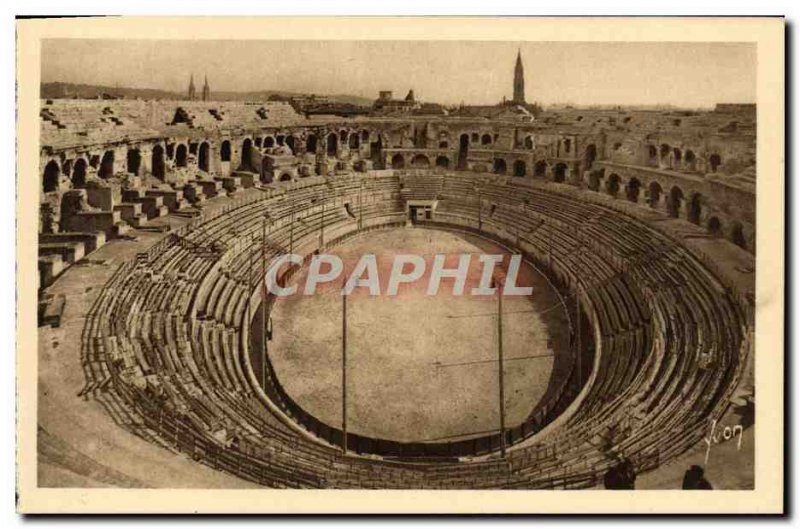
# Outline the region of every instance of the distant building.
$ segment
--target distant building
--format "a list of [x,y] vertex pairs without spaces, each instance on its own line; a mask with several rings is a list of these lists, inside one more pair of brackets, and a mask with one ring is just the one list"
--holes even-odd
[[513,89],[513,96],[512,103],[520,105],[525,105],[524,71],[521,56],[521,52],[519,49],[515,65]]
[[211,97],[210,96],[210,88],[208,83],[207,76],[205,76],[203,89],[202,90],[202,100],[205,101],[210,101]]
[[393,91],[380,91],[378,99],[373,103],[373,110],[382,113],[409,112],[420,109],[422,105],[416,101],[413,89],[411,89],[404,99],[392,99]]
[[190,81],[188,89],[188,99],[193,101],[196,97],[196,90],[193,79],[193,74],[191,74],[190,77]]

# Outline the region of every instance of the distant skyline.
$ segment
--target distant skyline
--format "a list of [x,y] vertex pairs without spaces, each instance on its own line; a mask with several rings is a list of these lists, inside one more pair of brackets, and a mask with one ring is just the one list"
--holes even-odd
[[756,47],[749,43],[546,42],[415,41],[157,40],[58,39],[42,41],[42,81],[160,89],[185,93],[192,73],[199,92],[206,74],[212,91],[247,91],[272,90],[322,94],[347,94],[376,99],[379,90],[392,90],[399,99],[412,88],[418,100],[447,104],[493,104],[512,96],[513,69],[518,48],[522,53],[527,101],[547,105],[571,103],[577,105],[671,105],[679,107],[711,107],[717,103],[755,103]]

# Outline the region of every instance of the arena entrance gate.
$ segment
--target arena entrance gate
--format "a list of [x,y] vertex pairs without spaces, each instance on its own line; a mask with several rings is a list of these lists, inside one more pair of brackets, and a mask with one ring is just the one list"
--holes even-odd
[[407,210],[408,220],[412,222],[420,221],[433,220],[433,212],[435,208],[435,201],[407,201]]

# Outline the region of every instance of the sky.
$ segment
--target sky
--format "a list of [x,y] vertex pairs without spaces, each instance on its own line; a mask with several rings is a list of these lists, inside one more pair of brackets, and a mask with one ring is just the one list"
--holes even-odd
[[756,49],[751,43],[545,42],[413,41],[347,41],[56,39],[42,42],[42,82],[52,81],[185,91],[192,72],[199,92],[205,74],[212,90],[232,91],[277,90],[322,94],[347,94],[376,98],[379,90],[393,90],[396,97],[403,97],[412,87],[418,100],[449,104],[493,104],[512,95],[513,69],[518,48],[522,52],[527,100],[549,105],[569,103],[577,105],[640,105],[669,104],[681,107],[710,107],[719,102],[736,103],[755,103]]

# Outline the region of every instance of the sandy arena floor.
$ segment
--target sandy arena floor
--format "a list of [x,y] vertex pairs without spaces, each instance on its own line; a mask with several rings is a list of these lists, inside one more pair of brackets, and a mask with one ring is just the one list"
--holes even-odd
[[[497,298],[493,296],[453,296],[453,280],[443,280],[439,295],[427,296],[428,273],[410,288],[401,288],[398,296],[370,296],[366,289],[357,289],[348,299],[348,345],[347,358],[348,430],[353,433],[400,441],[452,440],[495,430],[499,427],[499,402],[497,348]],[[283,387],[305,410],[330,425],[341,426],[342,299],[337,289],[329,288],[312,295],[299,295],[279,300],[272,311],[274,339],[269,345],[270,357]],[[568,322],[562,306],[544,277],[530,267],[524,265],[517,285],[534,287],[533,296],[505,296],[503,300],[503,329],[506,424],[511,427],[524,421],[554,382],[554,354],[566,364],[568,352]],[[480,278],[479,253],[504,254],[499,248],[477,237],[427,229],[402,228],[369,233],[335,248],[332,252],[343,258],[346,270],[364,253],[377,253],[381,283],[384,292],[391,265],[393,254],[412,254],[424,256],[430,270],[435,253],[449,254],[448,267],[457,265],[456,254],[473,253],[471,275]],[[293,283],[305,285],[306,273],[298,275]]]

